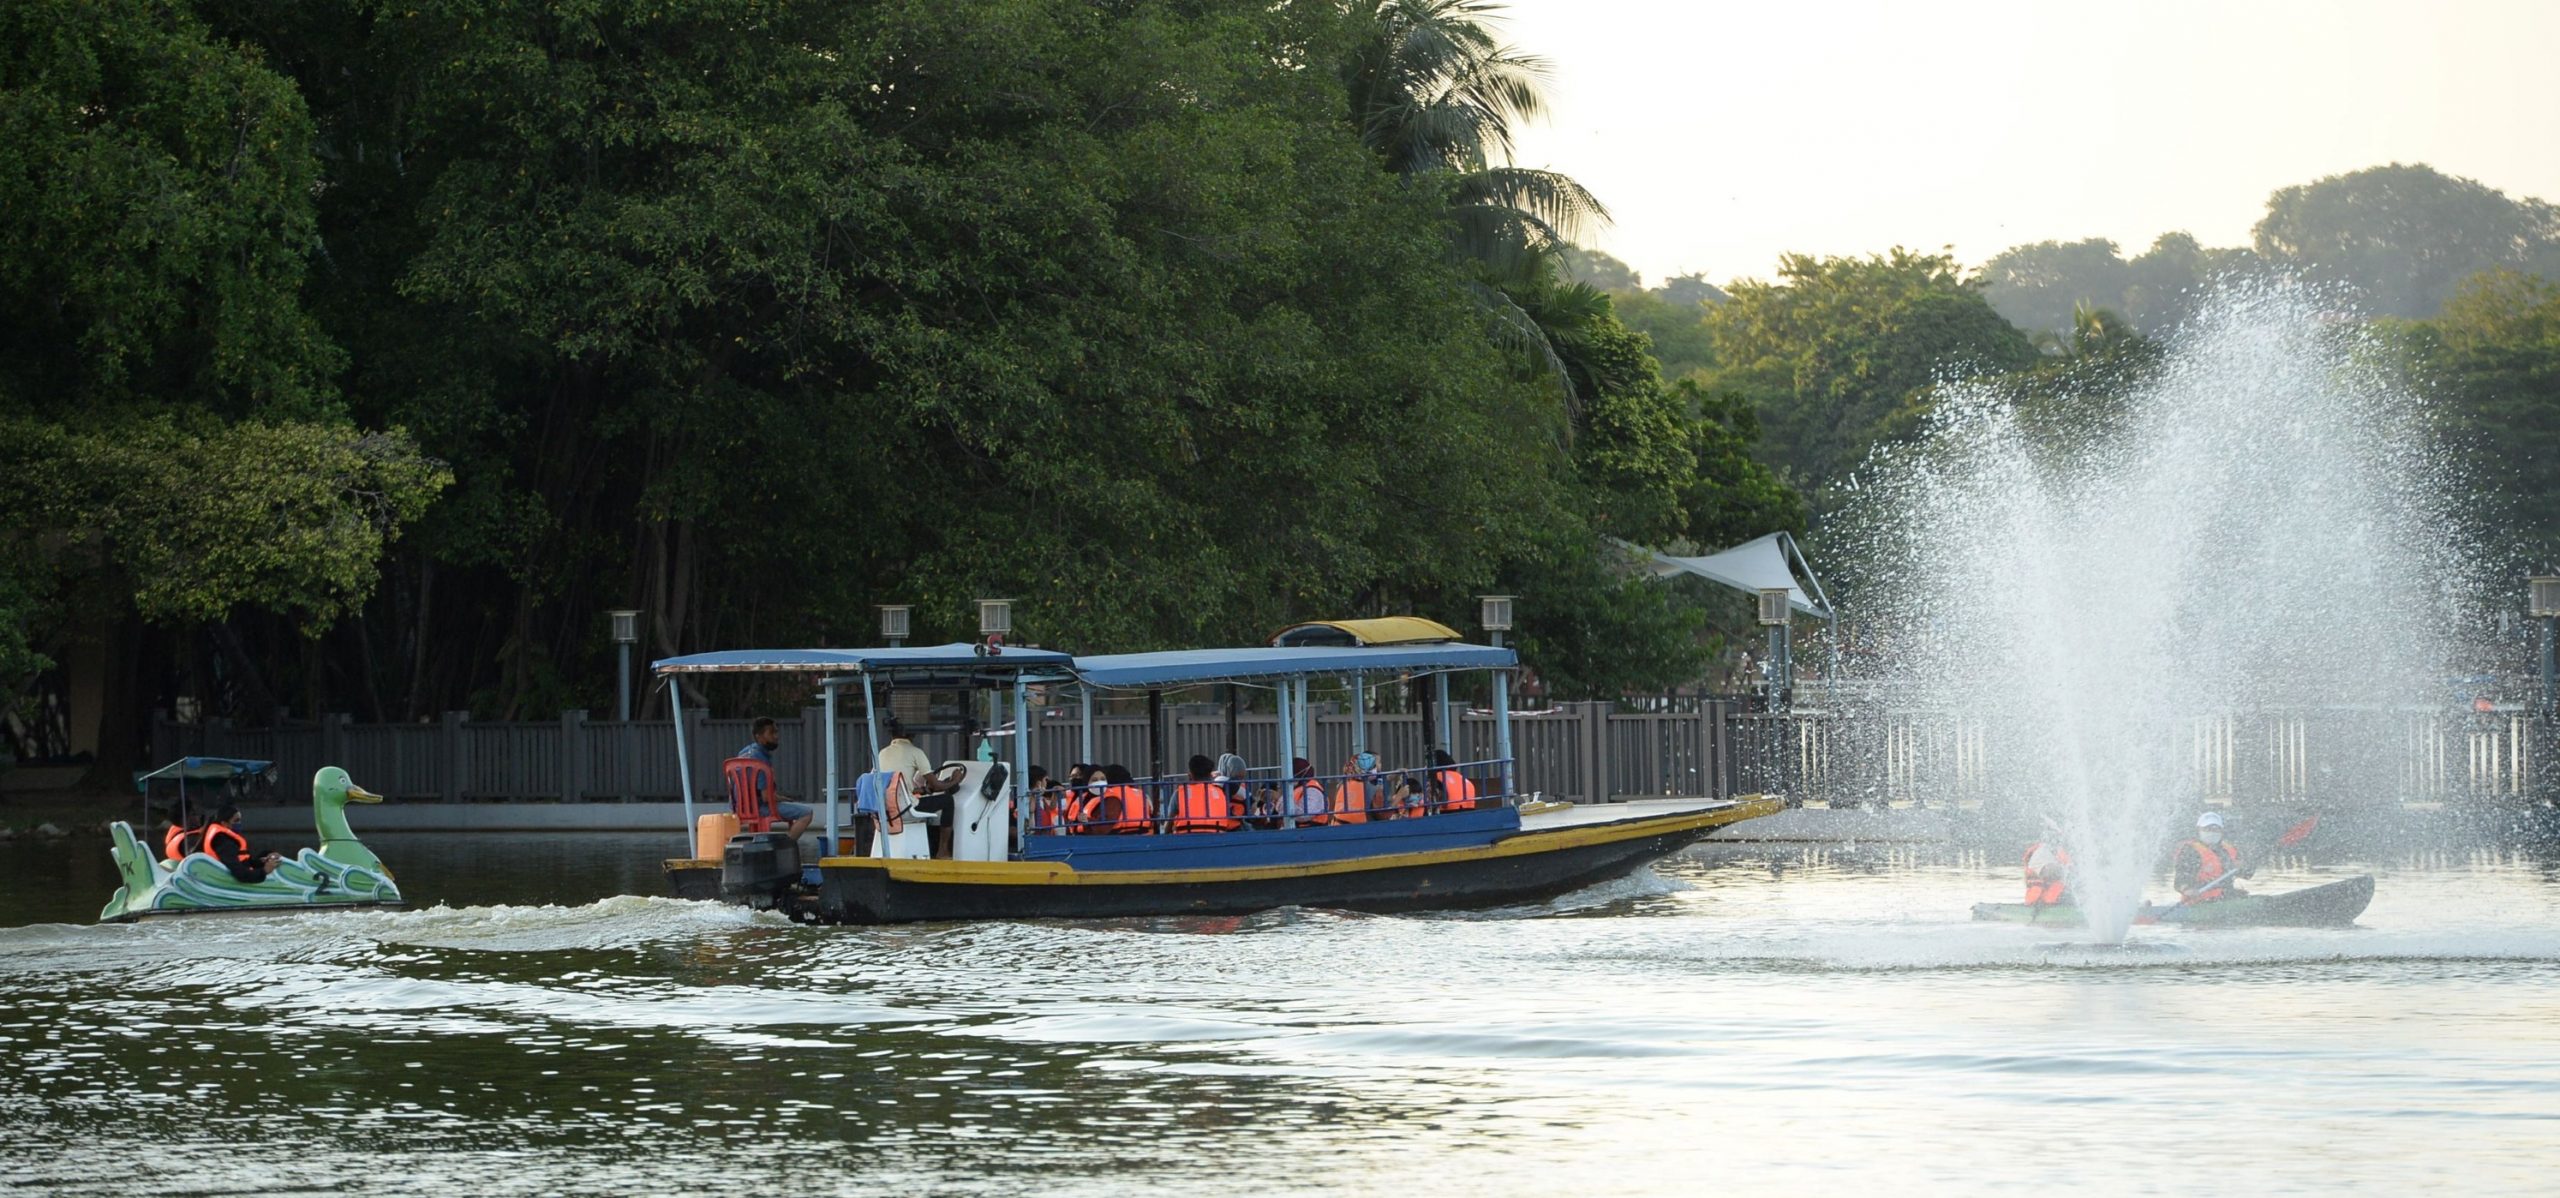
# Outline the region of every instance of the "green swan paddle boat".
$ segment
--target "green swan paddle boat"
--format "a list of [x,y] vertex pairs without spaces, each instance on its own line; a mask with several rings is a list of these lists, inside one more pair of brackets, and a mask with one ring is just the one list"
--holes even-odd
[[238,881],[225,866],[200,850],[174,863],[162,861],[122,820],[111,824],[111,853],[124,881],[101,913],[100,922],[127,922],[148,916],[234,911],[266,911],[400,905],[403,901],[387,867],[355,837],[344,816],[347,802],[381,803],[382,797],[354,785],[344,769],[330,765],[317,771],[313,779],[313,812],[320,845],[283,860],[260,882]]

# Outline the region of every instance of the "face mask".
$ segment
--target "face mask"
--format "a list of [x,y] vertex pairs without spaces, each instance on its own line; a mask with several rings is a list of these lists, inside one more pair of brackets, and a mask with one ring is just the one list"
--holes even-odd
[[2217,845],[2221,842],[2223,835],[2221,830],[2216,828],[2208,828],[2200,831],[2199,838],[2202,842],[2208,845]]

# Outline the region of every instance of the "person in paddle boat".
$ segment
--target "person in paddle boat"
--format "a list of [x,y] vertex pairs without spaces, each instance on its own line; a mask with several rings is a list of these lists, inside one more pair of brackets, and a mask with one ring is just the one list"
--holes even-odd
[[172,823],[163,838],[164,859],[173,864],[198,851],[201,846],[204,827],[209,813],[206,809],[197,808],[189,811],[182,822]]
[[2199,903],[2246,896],[2246,892],[2232,883],[2236,878],[2254,875],[2255,866],[2243,866],[2239,848],[2225,839],[2225,821],[2219,812],[2206,811],[2197,818],[2195,836],[2181,843],[2175,854],[2171,877],[2184,902]]
[[2069,901],[2068,876],[2072,860],[2067,847],[2062,844],[2058,829],[2048,820],[2046,824],[2046,836],[2028,848],[2022,859],[2025,888],[2024,902],[2031,906],[2059,906]]
[[[773,754],[780,746],[778,722],[771,717],[759,717],[751,725],[751,741],[734,756],[762,760],[769,766],[774,763]],[[791,800],[775,786],[772,793],[775,815],[788,825],[782,830],[794,841],[808,829],[813,817],[813,810],[808,806]]]
[[235,827],[241,820],[240,808],[235,804],[226,804],[220,812],[203,826],[200,849],[228,869],[236,880],[246,883],[262,882],[283,858],[281,853],[271,851],[261,856],[253,854],[247,840]]

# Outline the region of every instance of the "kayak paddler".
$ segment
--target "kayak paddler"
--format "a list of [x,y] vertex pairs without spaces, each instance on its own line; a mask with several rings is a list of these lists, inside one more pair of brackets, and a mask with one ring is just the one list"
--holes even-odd
[[2030,846],[2022,858],[2025,888],[2024,902],[2031,906],[2056,906],[2068,901],[2068,874],[2072,859],[2057,830],[2048,820],[2046,837]]
[[2244,896],[2245,892],[2232,883],[2233,878],[2253,875],[2255,866],[2244,867],[2239,849],[2225,840],[2223,816],[2218,812],[2206,811],[2197,818],[2195,836],[2181,843],[2176,852],[2172,868],[2172,880],[2185,903],[2197,903]]

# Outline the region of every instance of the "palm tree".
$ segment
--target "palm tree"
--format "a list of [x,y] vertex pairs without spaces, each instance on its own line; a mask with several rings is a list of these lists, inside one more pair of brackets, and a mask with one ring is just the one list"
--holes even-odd
[[1575,406],[1579,391],[1554,337],[1519,299],[1552,283],[1554,254],[1577,236],[1609,220],[1605,206],[1582,185],[1562,173],[1511,166],[1514,126],[1545,114],[1545,61],[1500,43],[1488,25],[1500,6],[1487,0],[1349,0],[1347,15],[1364,28],[1343,74],[1361,139],[1393,171],[1415,181],[1436,180],[1448,187],[1454,253],[1479,270],[1474,289],[1489,309],[1499,336],[1543,359]]

